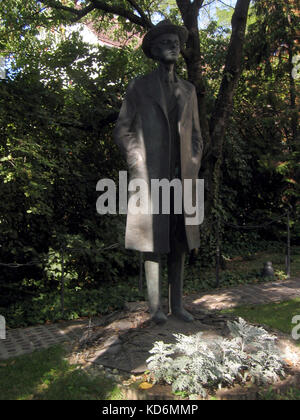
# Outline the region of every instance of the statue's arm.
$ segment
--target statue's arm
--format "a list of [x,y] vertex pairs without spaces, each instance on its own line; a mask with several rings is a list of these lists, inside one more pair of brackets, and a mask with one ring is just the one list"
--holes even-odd
[[113,134],[114,140],[118,146],[119,146],[125,157],[129,167],[133,166],[139,158],[137,151],[137,145],[135,127],[136,113],[137,115],[136,99],[135,101],[136,94],[133,80],[129,85],[125,96]]
[[196,91],[197,90],[193,89],[193,122],[192,139],[193,153],[193,157],[199,166],[199,170],[200,169],[202,157],[203,149],[203,140],[201,132],[199,116],[198,107],[198,102],[197,98]]

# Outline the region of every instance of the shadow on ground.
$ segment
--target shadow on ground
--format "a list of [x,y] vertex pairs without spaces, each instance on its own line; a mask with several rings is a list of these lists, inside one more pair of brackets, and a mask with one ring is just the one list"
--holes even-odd
[[233,315],[215,314],[207,313],[195,307],[188,308],[193,314],[196,320],[192,323],[186,323],[177,319],[169,314],[168,321],[162,325],[157,325],[151,321],[147,308],[146,303],[139,303],[144,307],[136,311],[133,304],[132,311],[123,311],[115,314],[116,320],[104,326],[96,327],[92,333],[81,340],[83,346],[87,351],[86,357],[88,361],[110,368],[132,373],[143,373],[147,368],[146,360],[151,356],[150,351],[156,341],[162,341],[165,343],[173,343],[177,341],[173,334],[182,334],[189,335],[203,332],[204,337],[209,338],[213,338],[219,336],[229,336],[229,331],[226,324],[228,319],[232,319]]

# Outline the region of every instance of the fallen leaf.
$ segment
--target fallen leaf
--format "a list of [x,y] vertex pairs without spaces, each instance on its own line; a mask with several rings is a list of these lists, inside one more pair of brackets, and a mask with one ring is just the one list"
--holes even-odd
[[145,389],[143,390],[149,389],[153,387],[153,384],[151,384],[147,382],[142,382],[139,386],[140,389]]

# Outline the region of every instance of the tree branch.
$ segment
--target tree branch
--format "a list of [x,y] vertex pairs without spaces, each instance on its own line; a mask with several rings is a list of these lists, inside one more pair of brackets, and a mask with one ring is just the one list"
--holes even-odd
[[50,7],[54,9],[64,11],[70,13],[74,15],[74,19],[70,19],[73,21],[77,21],[81,19],[95,9],[94,5],[92,4],[89,5],[84,8],[80,9],[72,8],[61,4],[56,0],[42,0],[43,5],[44,4],[48,7]]
[[190,0],[176,0],[177,5],[183,17],[189,13],[197,14],[198,17],[198,15],[199,11],[203,5],[203,4],[205,0],[194,0],[192,4]]
[[177,5],[182,15],[183,19],[183,21],[185,17],[192,4],[191,4],[190,0],[176,0]]
[[194,4],[195,6],[198,10],[198,12],[201,8],[204,2],[204,0],[194,0]]
[[115,5],[111,5],[107,4],[107,2],[103,0],[90,0],[96,9],[101,10],[105,12],[118,15],[127,19],[131,22],[139,26],[141,26],[147,29],[149,29],[153,26],[149,19],[144,20],[144,18],[138,16],[129,10],[121,6]]
[[229,8],[235,9],[234,8],[234,7],[228,4],[227,4],[221,0],[218,0],[218,2],[219,2],[225,6]]
[[138,12],[140,16],[144,21],[147,26],[149,27],[153,27],[153,25],[151,21],[147,16],[141,7],[137,4],[135,0],[127,0],[132,6]]
[[[148,29],[153,26],[150,20],[144,14],[145,18],[138,16],[128,9],[124,7],[117,5],[109,5],[106,1],[102,0],[90,0],[91,4],[82,9],[78,9],[62,5],[61,3],[56,0],[42,0],[43,4],[56,10],[59,10],[73,14],[75,16],[71,20],[75,22],[81,19],[94,10],[99,10],[103,11],[107,13],[114,14],[123,17],[127,19],[132,23],[145,28]],[[139,10],[141,8],[138,6]]]

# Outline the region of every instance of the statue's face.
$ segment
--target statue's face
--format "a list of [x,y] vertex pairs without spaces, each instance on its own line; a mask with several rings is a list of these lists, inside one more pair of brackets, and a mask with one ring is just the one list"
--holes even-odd
[[179,57],[180,51],[180,40],[178,35],[170,33],[171,34],[163,34],[156,38],[153,42],[152,49],[152,53],[158,61],[168,64],[176,63]]

